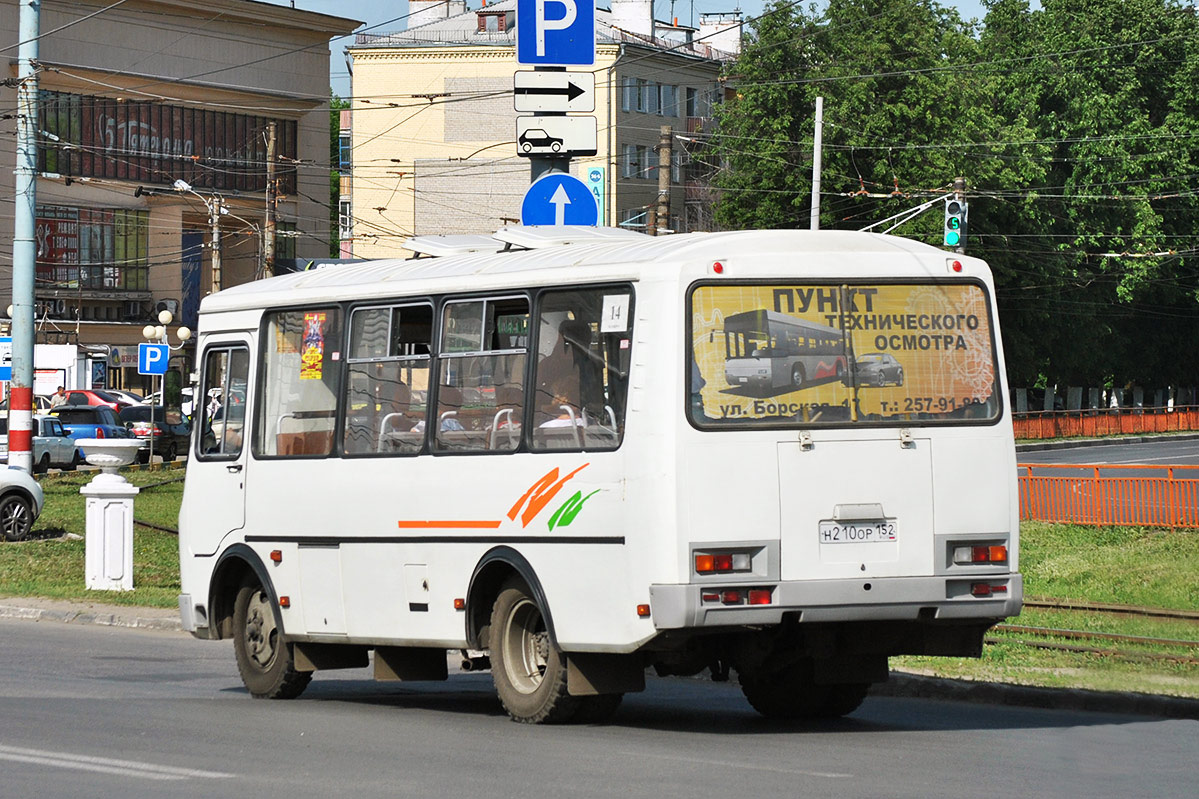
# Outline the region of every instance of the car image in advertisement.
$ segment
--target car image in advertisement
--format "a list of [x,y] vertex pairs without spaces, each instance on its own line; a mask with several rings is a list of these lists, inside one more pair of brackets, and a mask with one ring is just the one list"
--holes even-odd
[[990,422],[998,418],[996,360],[988,300],[982,285],[970,282],[928,283],[819,285],[702,285],[691,294],[692,363],[690,373],[691,412],[694,424],[745,424],[749,425],[944,422]]

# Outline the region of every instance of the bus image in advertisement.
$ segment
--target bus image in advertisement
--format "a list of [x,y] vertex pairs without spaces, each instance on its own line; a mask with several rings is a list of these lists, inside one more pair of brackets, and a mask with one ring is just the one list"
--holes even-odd
[[759,309],[736,314],[726,319],[724,331],[725,357],[724,373],[726,382],[732,387],[743,387],[760,396],[771,396],[796,390],[829,379],[843,380],[846,373],[845,341],[840,330],[773,311]]
[[943,422],[958,420],[994,420],[998,412],[995,343],[986,295],[979,283],[915,282],[911,283],[832,285],[714,285],[697,287],[693,294],[693,353],[704,412],[696,422],[828,424],[832,423]]

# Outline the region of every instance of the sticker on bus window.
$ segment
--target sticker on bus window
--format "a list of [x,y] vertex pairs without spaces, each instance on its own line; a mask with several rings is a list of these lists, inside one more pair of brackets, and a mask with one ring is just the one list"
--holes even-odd
[[604,295],[603,300],[601,324],[600,333],[619,333],[628,331],[628,313],[630,297],[627,293],[619,295]]
[[304,324],[301,345],[301,364],[300,379],[321,379],[323,370],[324,346],[324,333],[323,329],[326,318],[326,312],[310,312],[304,314]]
[[977,284],[922,283],[866,285],[724,285],[699,287],[692,295],[692,339],[691,408],[698,421],[782,422],[816,424],[922,419],[992,418],[997,413],[995,359],[986,295]]

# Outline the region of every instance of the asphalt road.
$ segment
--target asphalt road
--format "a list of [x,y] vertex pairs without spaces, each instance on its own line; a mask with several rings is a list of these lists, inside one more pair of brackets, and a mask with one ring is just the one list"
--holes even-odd
[[1145,442],[1098,444],[1060,447],[1040,450],[1025,450],[1016,452],[1018,463],[1041,464],[1100,464],[1199,465],[1199,438],[1180,439],[1168,437],[1164,437]]
[[241,689],[229,643],[202,642],[174,633],[0,619],[0,797],[212,797],[235,796],[475,797],[898,797],[1156,797],[1193,795],[1195,763],[1199,762],[1199,722],[877,697],[844,721],[805,726],[771,724],[750,711],[734,685],[679,679],[650,679],[647,692],[630,696],[609,725],[533,728],[512,723],[500,711],[486,674],[457,674],[442,684],[374,683],[363,671],[322,673],[298,701],[254,701]]

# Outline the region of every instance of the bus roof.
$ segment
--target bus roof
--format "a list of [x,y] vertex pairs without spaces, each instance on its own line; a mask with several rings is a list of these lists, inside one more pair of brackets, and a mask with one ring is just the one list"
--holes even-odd
[[288,274],[235,286],[203,299],[201,313],[242,310],[287,305],[466,290],[489,290],[522,282],[531,285],[639,279],[644,271],[670,263],[733,259],[746,254],[797,257],[796,267],[816,266],[816,259],[824,255],[829,261],[818,265],[844,264],[845,255],[907,256],[913,268],[926,267],[931,258],[956,257],[941,250],[906,238],[853,231],[766,230],[687,234],[594,242],[493,253],[474,253],[431,258],[375,260]]
[[825,333],[833,333],[840,337],[843,332],[836,328],[799,318],[792,315],[766,309],[759,309],[731,315],[724,319],[724,327],[725,331],[737,329],[758,332],[764,332],[767,324],[780,327],[788,327]]

